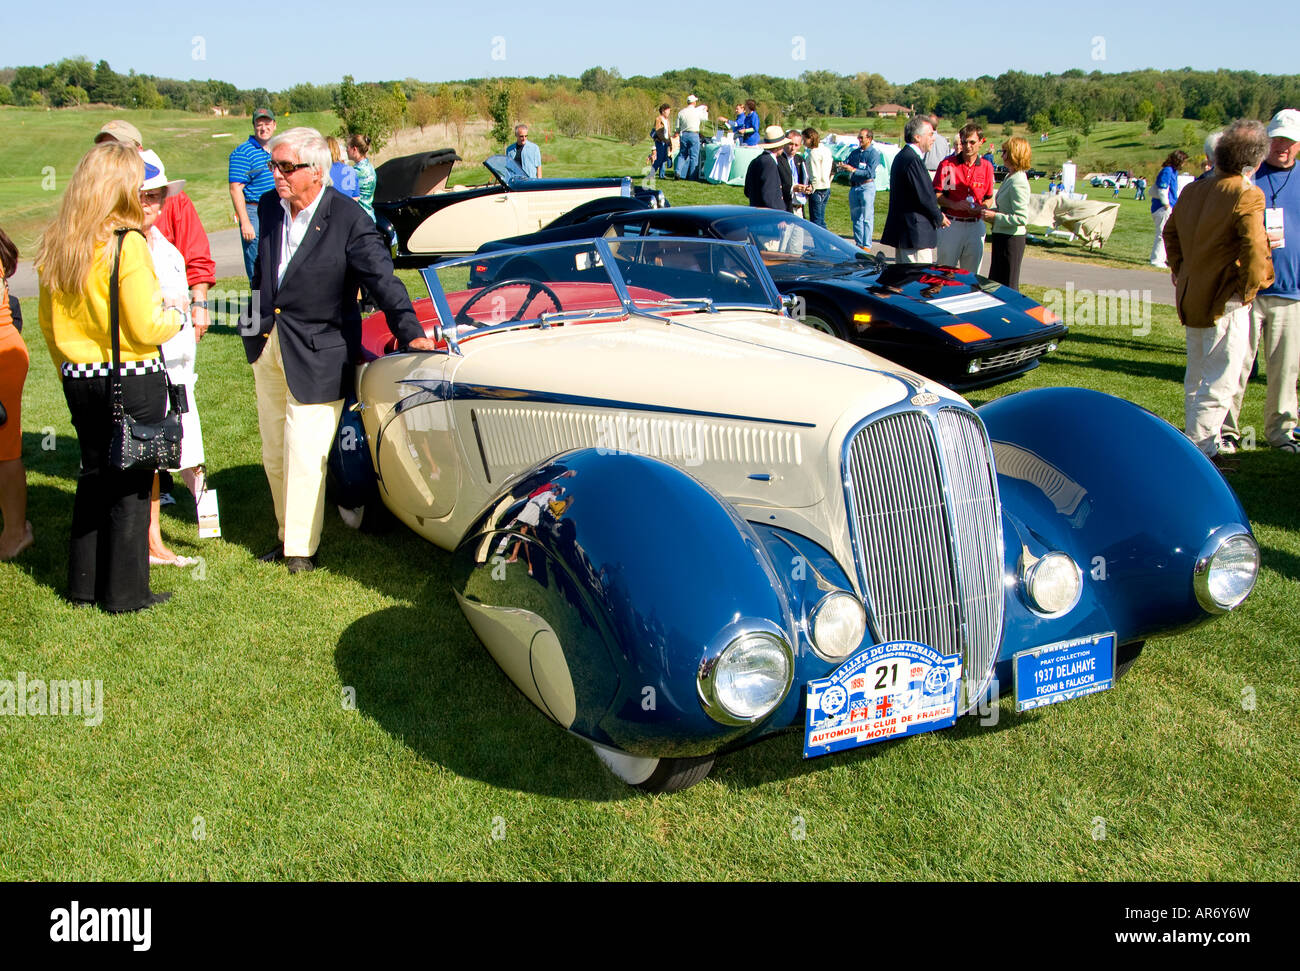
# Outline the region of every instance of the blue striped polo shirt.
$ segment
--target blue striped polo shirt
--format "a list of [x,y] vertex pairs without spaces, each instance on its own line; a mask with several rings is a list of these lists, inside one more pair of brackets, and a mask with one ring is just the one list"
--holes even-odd
[[228,183],[243,183],[246,202],[251,206],[255,206],[265,192],[274,189],[273,175],[267,166],[271,159],[270,154],[264,150],[254,136],[250,136],[247,141],[239,145],[230,155]]

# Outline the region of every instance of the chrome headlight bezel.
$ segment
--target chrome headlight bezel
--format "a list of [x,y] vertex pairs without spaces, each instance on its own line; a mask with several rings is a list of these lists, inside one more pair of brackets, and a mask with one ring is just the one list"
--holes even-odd
[[[1058,551],[1050,551],[1040,557],[1034,558],[1026,551],[1021,560],[1020,568],[1023,599],[1031,611],[1041,617],[1054,618],[1062,616],[1074,609],[1081,599],[1083,587],[1082,571],[1076,562],[1068,554]],[[1066,605],[1053,608],[1051,604],[1044,604],[1041,597],[1035,595],[1035,585],[1036,579],[1045,575],[1046,571],[1060,568],[1066,566],[1073,576],[1075,587],[1072,597]]]
[[[849,657],[860,645],[867,632],[867,617],[865,607],[860,598],[847,590],[832,590],[818,602],[809,615],[808,628],[809,640],[815,654],[824,660],[834,663],[842,661]],[[828,608],[835,608],[843,604],[847,607],[846,600],[852,604],[856,609],[860,629],[856,638],[849,637],[850,643],[841,654],[829,649],[831,638],[828,631],[822,636],[818,637],[818,627]]]
[[[787,696],[793,683],[795,671],[794,654],[785,635],[773,625],[752,625],[737,631],[734,636],[717,638],[721,646],[708,650],[701,660],[697,675],[697,686],[700,702],[708,716],[723,725],[740,726],[753,724],[768,716],[780,706]],[[784,675],[779,693],[761,710],[748,710],[734,703],[728,704],[725,673],[729,658],[734,658],[737,653],[748,649],[763,649],[773,652],[784,667]]]
[[[1258,543],[1247,528],[1238,524],[1234,524],[1216,529],[1202,546],[1197,556],[1193,570],[1193,588],[1198,602],[1206,612],[1215,615],[1226,613],[1236,608],[1248,598],[1258,580],[1260,556]],[[1250,579],[1243,592],[1234,599],[1220,601],[1213,591],[1213,574],[1216,560],[1229,545],[1240,546],[1244,541],[1253,555],[1253,569]]]

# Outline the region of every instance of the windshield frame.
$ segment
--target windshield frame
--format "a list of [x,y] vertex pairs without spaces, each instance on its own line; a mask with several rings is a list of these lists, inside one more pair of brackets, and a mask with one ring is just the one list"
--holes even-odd
[[[781,314],[785,312],[782,298],[758,251],[751,243],[695,237],[665,237],[617,236],[575,239],[516,247],[433,263],[419,270],[439,319],[439,332],[447,341],[450,353],[460,354],[458,326],[438,274],[442,271],[479,262],[563,249],[595,249],[618,303],[607,308],[609,312],[625,318],[636,316],[671,324],[675,312],[697,301],[705,312],[712,313],[727,309],[744,309]],[[643,246],[663,240],[727,249],[743,259],[767,298],[767,303],[734,303],[714,304],[711,298],[704,296],[675,297],[676,305],[658,308],[640,307],[619,270],[614,248],[620,244]],[[579,310],[542,313],[537,317],[473,327],[472,333],[476,336],[494,332],[538,327],[543,328],[605,312],[603,308],[599,311]]]
[[518,163],[503,154],[497,154],[490,157],[483,162],[484,166],[503,187],[509,189],[518,182],[528,181],[529,178]]
[[[709,222],[709,230],[714,237],[729,241],[730,237],[722,235],[723,226],[743,228],[747,239],[751,244],[754,236],[753,226],[770,213],[774,214],[765,221],[780,222],[783,215],[790,221],[797,221],[797,228],[816,239],[823,234],[828,243],[833,243],[837,248],[836,252],[845,252],[845,258],[830,264],[813,256],[790,255],[789,263],[806,262],[810,265],[841,266],[851,263],[869,264],[869,254],[849,243],[828,229],[788,213],[781,213],[776,210],[757,209],[750,213],[731,213],[713,218]],[[761,257],[763,250],[755,246]]]

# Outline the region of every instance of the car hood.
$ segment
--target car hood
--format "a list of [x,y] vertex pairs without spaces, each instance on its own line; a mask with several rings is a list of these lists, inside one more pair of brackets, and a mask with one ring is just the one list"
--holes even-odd
[[798,284],[812,284],[817,290],[841,294],[840,303],[846,311],[882,305],[891,311],[891,319],[901,311],[932,326],[949,343],[960,346],[985,341],[1021,340],[1040,331],[1044,340],[1065,331],[1040,305],[1009,287],[994,284],[966,271],[943,267],[888,266],[883,272],[870,268],[837,272],[814,266],[797,276],[792,267],[775,278],[781,289],[801,289]]
[[819,504],[838,480],[839,444],[855,421],[923,391],[960,401],[949,391],[868,352],[812,330],[790,318],[768,313],[728,311],[677,315],[666,322],[635,317],[622,321],[499,333],[463,341],[464,357],[454,371],[455,398],[480,400],[475,420],[487,454],[494,455],[493,435],[512,440],[528,434],[529,408],[545,407],[560,422],[582,422],[595,410],[600,424],[590,444],[652,454],[684,467],[736,503],[797,508]]

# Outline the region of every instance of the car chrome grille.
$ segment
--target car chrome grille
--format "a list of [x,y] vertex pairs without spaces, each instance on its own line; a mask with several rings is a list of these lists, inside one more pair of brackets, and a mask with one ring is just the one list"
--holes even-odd
[[984,693],[1000,644],[1003,615],[1003,548],[997,485],[990,447],[981,421],[968,411],[944,407],[934,418],[920,410],[890,414],[860,428],[847,450],[850,516],[861,579],[875,633],[883,640],[909,640],[923,643],[946,655],[962,654],[965,692],[961,710],[969,710]]
[[1048,353],[1052,346],[1050,340],[1038,344],[1019,347],[1000,353],[978,359],[979,368],[980,372],[1002,369],[1015,366]]

